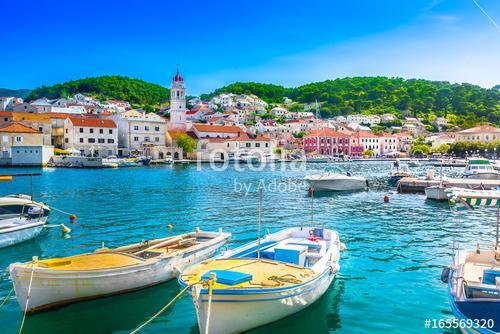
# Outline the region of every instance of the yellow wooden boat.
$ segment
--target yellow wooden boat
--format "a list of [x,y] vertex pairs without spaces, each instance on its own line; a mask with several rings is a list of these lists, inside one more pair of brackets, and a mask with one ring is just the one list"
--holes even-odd
[[8,267],[13,281],[18,302],[24,311],[31,277],[33,275],[27,311],[32,312],[82,300],[90,299],[122,293],[147,287],[164,282],[173,278],[188,265],[197,263],[211,257],[230,237],[230,233],[197,231],[186,234],[143,242],[112,249],[106,248],[100,248],[91,253],[82,254],[68,257],[37,260],[25,263],[13,263]]

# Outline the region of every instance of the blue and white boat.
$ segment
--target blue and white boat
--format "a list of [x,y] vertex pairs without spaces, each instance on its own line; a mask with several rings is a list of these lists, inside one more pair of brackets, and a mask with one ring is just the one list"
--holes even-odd
[[339,255],[343,246],[336,231],[322,228],[298,228],[284,229],[276,234],[268,234],[261,239],[224,253],[220,257],[202,262],[187,269],[179,277],[179,283],[185,287],[191,285],[190,290],[196,310],[200,333],[226,334],[243,332],[278,320],[300,311],[313,303],[324,294],[334,279],[339,269]]
[[500,190],[472,190],[452,188],[446,191],[452,204],[456,204],[458,208],[466,208],[470,209],[476,206],[497,206],[497,217],[496,240],[493,244],[478,244],[475,249],[458,251],[453,260],[452,266],[444,269],[442,275],[442,280],[448,284],[448,294],[452,312],[459,322],[461,331],[465,333],[500,333],[500,256],[499,233],[499,218]]

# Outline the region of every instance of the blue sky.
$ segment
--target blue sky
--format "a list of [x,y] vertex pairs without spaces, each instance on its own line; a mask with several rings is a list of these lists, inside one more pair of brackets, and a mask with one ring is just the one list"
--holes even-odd
[[[268,0],[234,1],[102,0],[68,1],[46,0],[2,0],[2,23],[3,49],[0,55],[0,88],[32,88],[84,77],[113,74],[130,76],[168,86],[178,63],[184,75],[190,94],[200,94],[235,81],[256,81],[294,86],[310,82],[347,76],[368,75],[397,76],[472,83],[487,87],[500,83],[500,30],[476,5],[473,0],[332,0],[286,1]],[[500,23],[500,0],[475,0],[495,22]]]

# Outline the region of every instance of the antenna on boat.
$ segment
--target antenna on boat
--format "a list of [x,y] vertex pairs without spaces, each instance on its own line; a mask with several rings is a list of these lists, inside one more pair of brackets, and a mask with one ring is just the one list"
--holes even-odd
[[261,229],[262,211],[262,189],[260,189],[259,196],[259,203],[258,222],[258,235],[257,259],[260,260],[261,233]]

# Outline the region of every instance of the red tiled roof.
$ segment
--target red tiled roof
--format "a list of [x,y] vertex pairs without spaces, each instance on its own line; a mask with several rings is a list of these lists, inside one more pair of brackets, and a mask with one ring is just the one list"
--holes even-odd
[[43,133],[39,131],[31,128],[20,123],[16,122],[2,128],[0,128],[0,132],[9,133],[36,133],[40,134]]
[[102,118],[96,119],[98,118],[78,117],[72,117],[70,116],[69,118],[71,122],[72,122],[74,126],[95,127],[114,128],[116,128],[116,125],[114,121],[110,119]]
[[347,137],[348,135],[344,133],[337,131],[334,130],[329,128],[324,128],[326,129],[315,129],[309,132],[306,136],[307,137],[325,136],[326,137]]
[[457,132],[460,134],[472,134],[491,133],[496,133],[500,132],[500,129],[493,126],[487,125],[481,125],[475,127],[464,130]]
[[231,133],[238,133],[243,131],[238,127],[234,126],[210,125],[202,124],[200,124],[196,123],[198,124],[193,124],[193,126],[197,131],[202,132],[212,132]]
[[268,141],[272,140],[270,138],[266,136],[261,134],[254,137],[250,137],[247,133],[241,133],[238,137],[225,139],[227,140],[234,141]]
[[0,113],[0,117],[12,117],[12,113],[14,112],[10,111],[7,111],[1,110]]

